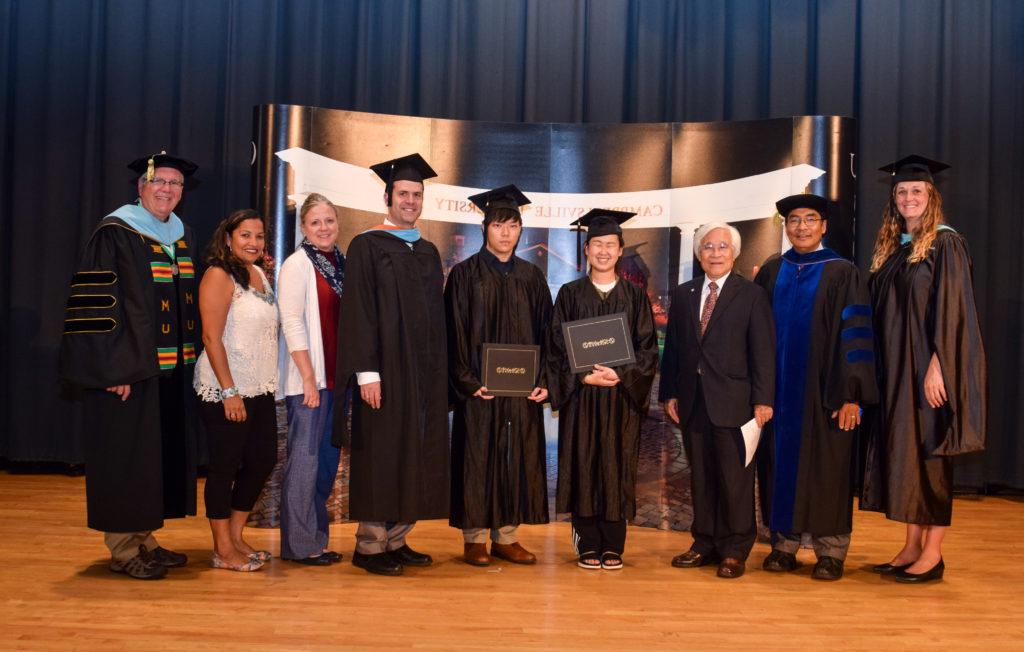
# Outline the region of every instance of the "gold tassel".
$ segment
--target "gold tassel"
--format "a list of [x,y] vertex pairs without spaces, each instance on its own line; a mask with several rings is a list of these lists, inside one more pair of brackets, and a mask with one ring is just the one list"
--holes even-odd
[[161,150],[160,154],[155,154],[149,158],[147,162],[147,166],[146,177],[147,181],[152,181],[154,177],[155,172],[154,171],[155,166],[154,164],[154,160],[157,155],[166,155],[166,150]]

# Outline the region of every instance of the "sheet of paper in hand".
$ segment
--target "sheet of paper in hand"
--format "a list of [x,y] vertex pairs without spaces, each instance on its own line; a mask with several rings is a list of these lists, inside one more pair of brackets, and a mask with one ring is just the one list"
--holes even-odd
[[562,329],[570,366],[573,373],[589,372],[595,364],[613,367],[635,363],[635,355],[625,312],[563,323]]
[[538,373],[540,347],[536,345],[524,345],[483,343],[482,348],[482,381],[490,395],[512,397],[525,397],[530,395],[535,387]]

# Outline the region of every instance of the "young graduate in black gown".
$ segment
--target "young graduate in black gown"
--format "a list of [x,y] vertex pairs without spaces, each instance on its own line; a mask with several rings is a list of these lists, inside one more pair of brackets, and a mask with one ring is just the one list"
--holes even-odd
[[[520,207],[530,202],[513,184],[469,197],[484,213],[483,227],[485,243],[479,252],[451,268],[445,290],[448,331],[449,372],[454,406],[452,441],[451,526],[463,529],[465,562],[483,567],[491,562],[491,556],[521,564],[534,564],[537,558],[519,544],[517,525],[548,523],[548,512],[543,404],[547,399],[544,347],[552,309],[551,296],[543,271],[514,255],[523,228]],[[529,396],[493,396],[483,384],[482,349],[485,343],[541,346],[536,384]],[[489,556],[486,544],[489,534],[492,544]]]
[[[548,379],[553,408],[559,411],[559,434],[557,511],[572,513],[573,540],[580,568],[621,570],[627,521],[635,516],[635,488],[641,426],[647,412],[650,391],[658,365],[657,338],[649,299],[640,287],[618,276],[615,268],[622,256],[624,245],[620,224],[634,214],[596,209],[580,220],[588,228],[585,252],[590,269],[587,277],[565,284],[558,292],[549,336]],[[572,373],[562,332],[562,323],[616,313],[626,313],[636,359],[636,363],[614,368],[597,365],[587,373]]]

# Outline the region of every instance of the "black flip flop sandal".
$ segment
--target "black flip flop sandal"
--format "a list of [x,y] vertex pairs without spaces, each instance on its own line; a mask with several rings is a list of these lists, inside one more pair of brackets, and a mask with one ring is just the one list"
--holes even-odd
[[597,552],[587,552],[580,555],[578,559],[577,565],[581,568],[589,570],[600,570],[602,566],[600,558]]
[[605,570],[621,570],[623,566],[623,561],[620,555],[614,552],[604,552],[601,557],[601,567]]

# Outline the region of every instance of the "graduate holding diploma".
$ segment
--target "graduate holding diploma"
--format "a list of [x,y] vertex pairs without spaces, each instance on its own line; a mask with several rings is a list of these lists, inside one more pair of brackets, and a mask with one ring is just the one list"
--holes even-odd
[[[588,228],[585,253],[590,268],[588,276],[564,285],[558,292],[549,336],[548,379],[553,408],[559,410],[559,439],[557,511],[572,513],[573,539],[580,568],[621,570],[627,521],[635,515],[635,487],[641,425],[648,408],[650,391],[657,368],[658,348],[650,302],[641,288],[617,275],[616,266],[623,255],[624,243],[620,224],[634,214],[595,208],[579,221]],[[566,322],[617,313],[626,313],[636,359],[635,363],[613,368],[597,365],[589,372],[573,374],[561,325]]]

